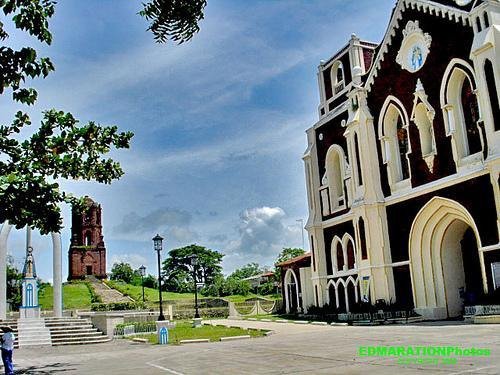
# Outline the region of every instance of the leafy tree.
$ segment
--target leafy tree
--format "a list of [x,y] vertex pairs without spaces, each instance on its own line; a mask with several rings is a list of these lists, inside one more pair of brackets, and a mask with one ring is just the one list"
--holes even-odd
[[246,295],[250,293],[251,287],[249,282],[244,280],[241,280],[229,277],[228,279],[227,277],[223,290],[223,296],[236,295]]
[[276,261],[276,263],[281,263],[299,256],[305,254],[304,250],[300,248],[283,248],[282,252],[279,255]]
[[217,275],[214,279],[212,283],[210,285],[206,285],[201,289],[200,293],[205,296],[216,297],[220,297],[224,296],[224,290],[226,281],[222,275]]
[[[305,254],[304,250],[300,248],[283,248],[282,252],[281,252],[276,260],[275,264],[278,264],[294,258],[299,256]],[[281,268],[279,267],[275,267],[275,278],[280,281],[281,273]]]
[[126,283],[131,283],[135,275],[135,274],[132,268],[129,263],[119,262],[121,263],[115,263],[111,271],[111,280],[120,280]]
[[267,295],[276,294],[277,290],[276,283],[273,281],[268,281],[268,282],[261,284],[258,288],[258,294],[263,296]]
[[[27,225],[38,228],[43,234],[53,231],[58,231],[63,227],[59,204],[64,202],[69,203],[82,210],[84,206],[84,201],[62,191],[56,181],[60,178],[71,179],[94,180],[101,183],[110,183],[124,175],[120,165],[110,158],[102,158],[113,149],[128,148],[133,134],[129,132],[119,133],[116,126],[101,126],[93,121],[81,126],[71,113],[52,109],[44,112],[40,126],[30,137],[23,140],[19,133],[32,124],[29,115],[21,110],[17,111],[11,124],[0,125],[0,199],[3,203],[0,207],[0,222],[7,220],[17,228],[21,228]],[[0,95],[10,92],[13,101],[22,105],[33,105],[38,97],[37,91],[25,84],[36,78],[47,77],[55,68],[49,57],[39,57],[35,49],[28,46],[17,49],[5,45],[9,35],[4,27],[4,23],[0,21],[0,39],[5,43],[0,49]],[[15,28],[28,34],[42,43],[50,45],[52,41],[52,35],[49,29],[49,21],[55,11],[55,0],[0,0],[0,9],[6,17],[10,17]]]
[[193,266],[191,263],[191,256],[196,255],[198,259],[196,270],[196,278],[198,283],[203,283],[210,286],[214,281],[216,277],[222,274],[222,268],[220,264],[224,255],[216,251],[208,249],[202,246],[193,244],[182,248],[174,249],[170,251],[168,257],[163,263],[163,275],[167,290],[175,291],[179,292],[194,291],[193,270]]
[[152,275],[148,274],[150,275],[145,276],[143,280],[144,284],[144,287],[150,288],[157,289],[157,278]]
[[225,279],[222,275],[216,276],[211,284],[206,286],[201,290],[201,294],[205,296],[216,297],[221,297],[233,295],[249,295],[251,288],[250,283],[247,281],[235,278],[229,277]]
[[264,270],[258,265],[260,264],[253,262],[255,263],[250,263],[240,268],[235,270],[229,277],[229,278],[240,279],[244,279],[249,277],[258,275],[264,272]]
[[21,286],[22,274],[14,265],[13,259],[10,256],[7,260],[7,276],[6,274],[7,282],[7,301],[11,302],[11,307],[13,310],[17,310],[21,304],[22,299],[21,292]]
[[207,4],[207,0],[151,0],[143,5],[143,8],[140,13],[144,18],[150,22],[149,30],[153,33],[155,40],[160,43],[163,43],[170,39],[180,44],[190,40],[199,30],[198,24],[204,17],[204,9]]

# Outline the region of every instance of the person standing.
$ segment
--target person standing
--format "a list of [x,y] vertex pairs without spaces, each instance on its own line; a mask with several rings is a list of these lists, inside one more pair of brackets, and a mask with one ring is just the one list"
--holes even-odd
[[12,358],[13,351],[14,347],[15,337],[11,328],[9,327],[2,327],[3,334],[1,340],[1,354],[3,363],[5,370],[5,375],[14,375],[14,370]]

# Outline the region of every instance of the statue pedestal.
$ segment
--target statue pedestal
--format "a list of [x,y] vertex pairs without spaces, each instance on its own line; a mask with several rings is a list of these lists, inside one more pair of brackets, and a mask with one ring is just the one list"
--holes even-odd
[[20,307],[19,309],[20,315],[20,319],[31,319],[40,318],[40,307],[36,306],[38,307]]

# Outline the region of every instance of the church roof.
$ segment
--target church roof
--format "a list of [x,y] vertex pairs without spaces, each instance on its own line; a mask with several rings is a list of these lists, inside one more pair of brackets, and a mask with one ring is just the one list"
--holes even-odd
[[398,0],[392,12],[390,21],[383,39],[377,50],[375,59],[371,69],[367,77],[365,85],[369,92],[380,67],[396,33],[395,29],[401,28],[400,21],[402,18],[402,13],[407,9],[416,9],[424,13],[432,14],[437,17],[448,19],[464,25],[470,25],[469,12],[475,7],[481,4],[483,0],[471,0],[469,3],[462,6],[457,4],[461,0],[436,0],[432,1],[426,0]]

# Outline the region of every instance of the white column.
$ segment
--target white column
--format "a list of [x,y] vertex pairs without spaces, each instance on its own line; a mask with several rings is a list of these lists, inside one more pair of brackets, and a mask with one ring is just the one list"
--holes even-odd
[[62,317],[62,261],[61,238],[60,233],[52,233],[53,251],[53,309],[54,317]]
[[7,305],[6,301],[7,297],[7,279],[6,275],[7,269],[7,242],[10,231],[12,227],[7,221],[5,221],[0,231],[0,320],[5,320],[7,315]]

